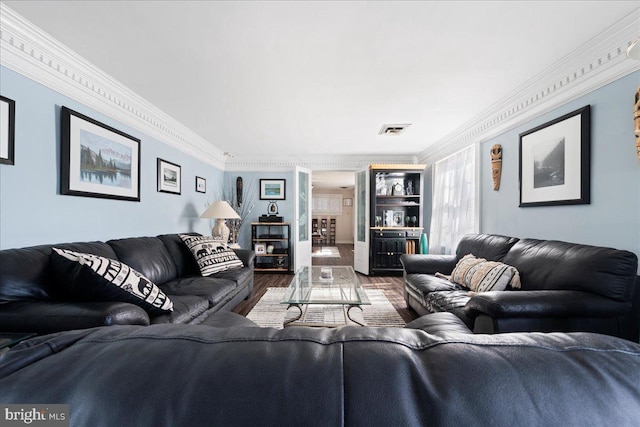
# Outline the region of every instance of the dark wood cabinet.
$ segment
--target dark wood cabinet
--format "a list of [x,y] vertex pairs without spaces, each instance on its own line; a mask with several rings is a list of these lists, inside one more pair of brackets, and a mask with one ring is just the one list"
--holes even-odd
[[369,261],[371,274],[402,273],[402,267],[399,257],[404,253],[419,253],[419,239],[423,229],[422,223],[423,217],[422,207],[423,203],[422,194],[424,183],[423,177],[424,165],[371,165],[370,170],[370,254]]

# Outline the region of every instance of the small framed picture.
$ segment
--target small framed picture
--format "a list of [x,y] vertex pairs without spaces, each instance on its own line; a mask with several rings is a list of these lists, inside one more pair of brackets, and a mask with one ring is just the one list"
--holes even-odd
[[285,188],[286,180],[284,179],[260,179],[260,200],[286,200],[286,186]]
[[196,176],[196,192],[202,193],[206,193],[206,179],[201,177]]
[[261,243],[257,243],[256,245],[255,243],[255,253],[258,254],[266,254],[266,245]]
[[175,194],[181,194],[181,167],[178,165],[159,158],[157,160],[157,192],[165,192]]
[[4,97],[0,96],[0,163],[14,165],[14,160],[15,127],[15,101]]
[[397,227],[401,227],[405,225],[405,221],[404,216],[405,216],[404,211],[393,211],[393,221],[392,226]]
[[343,206],[344,206],[348,207],[353,205],[353,199],[351,198],[343,198]]

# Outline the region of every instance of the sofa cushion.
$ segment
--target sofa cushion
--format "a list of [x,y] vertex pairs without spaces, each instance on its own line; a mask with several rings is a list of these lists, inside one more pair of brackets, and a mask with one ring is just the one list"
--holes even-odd
[[[40,245],[31,247],[4,250],[0,251],[0,303],[12,301],[35,300],[56,300],[59,289],[55,282],[55,277],[51,274],[50,257],[53,245]],[[56,247],[108,257],[116,258],[115,254],[109,246],[102,242],[84,242],[78,243],[57,244]]]
[[249,319],[239,314],[233,312],[227,311],[217,311],[209,316],[206,320],[199,324],[214,327],[226,328],[238,326],[247,327],[259,327],[256,323]]
[[194,295],[202,297],[208,300],[210,307],[215,307],[220,303],[232,298],[235,294],[238,287],[237,283],[231,280],[225,279],[196,276],[198,277],[180,278],[160,285],[160,287],[167,295]]
[[445,279],[431,275],[423,274],[405,274],[405,288],[407,292],[413,296],[416,300],[420,302],[422,306],[426,306],[426,295],[435,291],[448,291],[462,288],[458,285],[453,283]]
[[180,235],[181,238],[192,253],[199,267],[202,276],[207,276],[231,269],[240,268],[244,265],[232,249],[228,248],[225,244],[215,240],[209,236],[200,236]]
[[453,308],[462,307],[469,301],[470,297],[469,292],[464,290],[455,290],[453,291],[438,291],[429,293],[426,298],[427,307],[429,311],[434,313],[436,312],[451,311]]
[[425,307],[430,313],[445,312],[451,312],[461,319],[469,329],[473,329],[474,320],[465,314],[464,308],[470,297],[469,291],[463,290],[454,290],[452,291],[438,291],[427,294],[425,298]]
[[570,290],[590,292],[620,301],[629,301],[632,295],[638,266],[638,259],[634,253],[624,250],[548,240],[522,239],[512,249],[503,261],[517,268],[520,273],[523,290]]
[[173,309],[171,312],[151,318],[151,324],[169,323],[184,324],[188,324],[189,323],[204,313],[209,309],[209,301],[205,298],[193,295],[167,295],[173,303]]
[[242,268],[231,269],[208,276],[209,277],[218,279],[229,280],[235,282],[238,286],[243,287],[248,286],[252,287],[253,279],[253,270],[249,268],[244,267]]
[[456,256],[460,259],[464,256],[471,253],[478,257],[493,261],[502,261],[506,255],[519,239],[512,237],[488,234],[468,234],[463,237],[459,243],[456,250]]
[[158,287],[143,275],[127,265],[118,261],[95,255],[71,251],[54,247],[51,256],[51,263],[59,283],[67,292],[70,296],[89,301],[117,301],[128,302],[139,306],[153,314],[162,314],[172,310],[172,302]]
[[407,324],[404,328],[413,329],[419,329],[431,334],[443,337],[446,337],[453,333],[471,334],[471,331],[460,318],[453,314],[448,312],[440,312],[422,316]]
[[172,280],[178,277],[175,264],[166,248],[160,239],[153,237],[137,237],[135,238],[129,238],[110,240],[107,242],[113,249],[119,260],[137,270],[154,283],[159,284]]
[[509,286],[512,288],[520,288],[520,280],[518,271],[513,267],[497,261],[488,261],[482,258],[478,258],[471,254],[464,256],[457,264],[450,277],[451,281],[461,285],[475,292],[500,291],[504,290]]
[[[156,236],[163,243],[175,265],[177,272],[177,277],[185,277],[201,274],[197,263],[193,255],[179,235],[180,234],[167,234]],[[191,236],[201,236],[197,233],[182,233]]]

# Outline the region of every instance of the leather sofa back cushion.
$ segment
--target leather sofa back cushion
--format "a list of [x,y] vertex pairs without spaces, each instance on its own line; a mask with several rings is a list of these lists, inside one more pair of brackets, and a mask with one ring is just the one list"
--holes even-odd
[[483,234],[470,234],[464,236],[459,243],[456,250],[456,255],[458,259],[462,259],[465,255],[472,254],[479,258],[483,258],[490,261],[499,261],[503,262],[504,257],[518,240],[517,238],[499,235]]
[[159,284],[165,283],[178,277],[176,267],[167,249],[164,245],[161,240],[155,237],[138,237],[136,238],[130,238],[111,240],[107,242],[113,249],[116,254],[118,259],[141,273],[154,283]]
[[158,315],[173,311],[173,305],[170,299],[153,283],[141,274],[127,265],[118,261],[99,256],[60,249],[54,247],[51,253],[51,264],[60,284],[68,295],[75,299],[87,301],[111,301],[128,302],[139,306],[152,314]]
[[529,239],[524,239],[516,243],[505,258],[504,262],[517,268],[520,273],[523,290],[572,290],[585,291],[622,301],[627,301],[631,298],[638,262],[636,255],[628,251],[556,241]]
[[[177,277],[185,277],[197,275],[200,275],[200,270],[193,255],[178,234],[163,234],[156,237],[162,241],[175,265],[177,272]],[[197,233],[182,233],[186,235],[201,236]]]
[[[50,256],[53,245],[49,244],[16,249],[9,249],[0,251],[0,303],[27,300],[51,300],[58,291],[55,281],[55,277],[52,273],[50,262]],[[114,258],[117,258],[111,247],[102,242],[80,242],[76,243],[68,243],[55,245],[56,247]]]

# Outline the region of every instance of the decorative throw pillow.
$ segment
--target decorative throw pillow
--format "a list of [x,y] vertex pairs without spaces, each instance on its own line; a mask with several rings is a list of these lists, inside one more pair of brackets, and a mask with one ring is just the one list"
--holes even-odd
[[160,315],[173,311],[173,303],[157,286],[140,273],[127,265],[115,260],[87,253],[81,253],[54,247],[51,256],[52,265],[59,281],[66,291],[73,296],[83,300],[100,301],[119,301],[132,303],[139,306],[152,314]]
[[196,260],[201,272],[202,276],[208,276],[213,274],[231,269],[240,268],[244,266],[242,262],[237,256],[235,252],[220,241],[215,240],[209,236],[194,236],[180,234],[181,238],[190,250]]
[[521,287],[519,273],[515,267],[507,265],[503,263],[494,261],[488,261],[482,258],[477,258],[471,254],[465,256],[459,261],[451,275],[451,281],[466,287],[476,292],[499,291],[505,290],[509,286],[515,289]]
[[450,280],[453,282],[469,288],[468,284],[470,284],[472,276],[475,271],[476,266],[480,263],[487,260],[476,258],[473,254],[468,254],[459,260],[451,274]]

